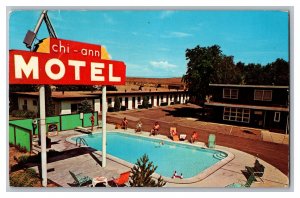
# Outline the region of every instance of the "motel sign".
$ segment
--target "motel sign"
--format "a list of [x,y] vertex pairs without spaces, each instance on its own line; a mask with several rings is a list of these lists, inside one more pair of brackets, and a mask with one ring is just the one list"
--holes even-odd
[[19,50],[10,50],[9,55],[9,84],[43,84],[66,85],[125,85],[126,65],[120,61],[100,59],[103,58],[108,58],[106,50],[98,45],[84,43],[59,39],[48,38],[45,42],[41,44],[37,52],[31,52]]

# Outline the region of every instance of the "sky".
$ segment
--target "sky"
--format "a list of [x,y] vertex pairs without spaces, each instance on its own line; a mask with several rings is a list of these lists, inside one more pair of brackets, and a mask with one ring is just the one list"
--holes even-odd
[[[265,65],[274,61],[279,57],[289,62],[289,20],[288,12],[265,10],[234,10],[230,11],[212,10],[48,10],[48,15],[55,30],[58,38],[102,45],[106,47],[113,60],[124,61],[127,67],[126,76],[131,77],[181,77],[185,74],[187,67],[187,61],[185,57],[185,49],[191,49],[199,45],[203,47],[219,45],[223,53],[228,56],[233,56],[235,62],[258,63]],[[9,49],[28,50],[23,43],[25,35],[28,30],[33,31],[42,10],[15,10],[10,13],[9,20]],[[37,39],[49,37],[44,23],[38,32]]]

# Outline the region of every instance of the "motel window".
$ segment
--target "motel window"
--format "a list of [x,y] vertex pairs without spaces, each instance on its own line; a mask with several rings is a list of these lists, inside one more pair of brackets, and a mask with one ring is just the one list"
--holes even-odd
[[75,103],[73,104],[71,104],[71,113],[77,113],[79,104]]
[[33,100],[33,106],[37,106],[37,100]]
[[109,106],[110,105],[112,104],[112,98],[107,98],[107,102]]
[[280,122],[280,112],[275,112],[274,117],[274,122]]
[[272,101],[272,90],[255,90],[254,93],[254,100],[265,101]]
[[26,110],[24,111],[28,110],[27,105],[27,101],[28,100],[24,99],[24,105],[22,106],[23,110]]
[[138,103],[141,103],[141,97],[138,97],[137,99]]
[[250,121],[250,109],[237,108],[233,107],[224,107],[223,120],[233,121],[249,123]]
[[224,88],[223,91],[223,98],[232,99],[238,99],[238,89],[234,89]]

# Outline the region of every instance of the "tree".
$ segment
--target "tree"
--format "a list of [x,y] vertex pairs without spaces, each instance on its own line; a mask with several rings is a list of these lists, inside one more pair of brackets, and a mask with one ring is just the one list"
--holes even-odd
[[165,185],[167,183],[162,179],[161,175],[157,180],[153,179],[151,175],[154,173],[157,168],[157,166],[155,166],[154,167],[153,162],[149,162],[149,159],[147,155],[145,153],[141,158],[137,160],[137,161],[131,170],[131,174],[132,173],[130,177],[131,179],[129,182],[131,187],[161,187]]
[[211,82],[212,76],[214,72],[214,67],[220,62],[221,58],[221,52],[220,47],[216,45],[209,47],[200,47],[199,45],[192,49],[186,49],[186,60],[188,60],[187,66],[187,70],[185,75],[183,75],[182,81],[185,82],[188,89],[188,93],[196,99],[196,104],[204,100],[209,91],[209,83]]
[[114,111],[116,112],[120,111],[121,105],[119,97],[115,97],[114,100]]
[[52,91],[50,85],[46,85],[44,86],[45,88],[45,102],[46,112],[46,116],[51,116],[55,115],[55,106],[52,99]]
[[142,104],[143,108],[147,108],[146,109],[149,107],[149,97],[147,96],[143,96],[143,100]]
[[92,104],[86,99],[82,101],[81,102],[78,108],[79,108],[79,112],[82,113],[89,113],[93,111]]

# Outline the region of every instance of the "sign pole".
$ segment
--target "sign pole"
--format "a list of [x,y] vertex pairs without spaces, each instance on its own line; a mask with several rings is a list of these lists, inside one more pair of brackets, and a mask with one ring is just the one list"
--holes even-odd
[[106,95],[106,86],[102,86],[102,167],[106,167],[106,114],[107,110]]
[[42,185],[43,187],[47,187],[47,160],[46,141],[46,125],[45,106],[45,86],[43,85],[41,85],[39,91],[39,95],[40,95],[39,99],[40,107],[40,128],[41,148],[41,160],[42,178]]

